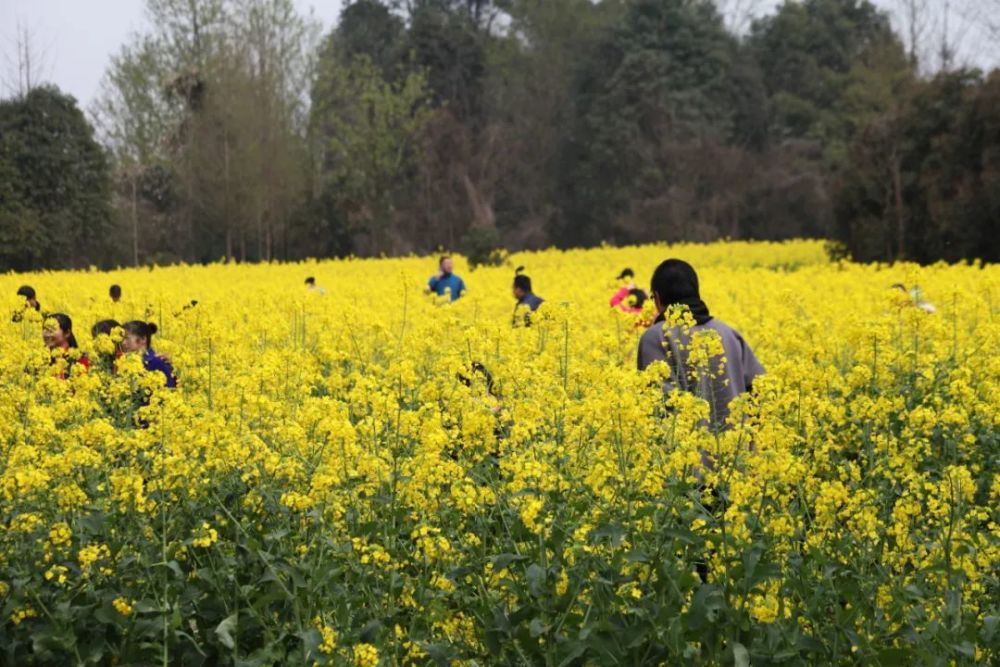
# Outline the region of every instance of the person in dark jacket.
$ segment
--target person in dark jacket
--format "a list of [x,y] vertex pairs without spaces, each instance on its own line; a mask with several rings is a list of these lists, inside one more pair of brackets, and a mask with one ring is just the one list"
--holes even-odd
[[519,313],[523,311],[523,322],[525,326],[530,326],[531,322],[531,313],[535,312],[545,300],[533,293],[531,277],[523,274],[524,266],[516,268],[512,291],[516,301],[513,318],[513,325],[517,326],[520,320]]
[[157,371],[163,374],[165,378],[165,386],[169,388],[176,388],[176,380],[172,366],[168,359],[156,354],[152,347],[152,338],[158,329],[154,323],[135,320],[123,324],[124,334],[121,346],[124,353],[141,353],[143,365],[147,371]]

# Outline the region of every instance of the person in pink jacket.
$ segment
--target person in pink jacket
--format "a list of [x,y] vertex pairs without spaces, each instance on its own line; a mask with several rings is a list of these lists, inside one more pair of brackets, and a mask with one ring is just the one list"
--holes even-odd
[[623,285],[614,295],[609,302],[612,308],[616,307],[624,312],[633,313],[640,313],[647,297],[646,293],[636,286],[634,280],[634,273],[631,268],[626,268],[618,275],[617,280],[622,281]]

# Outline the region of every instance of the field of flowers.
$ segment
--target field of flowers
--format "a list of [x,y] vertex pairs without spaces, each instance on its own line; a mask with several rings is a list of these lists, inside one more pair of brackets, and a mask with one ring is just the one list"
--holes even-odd
[[[456,259],[470,292],[455,304],[444,304],[424,290],[436,260],[417,258],[0,276],[1,303],[10,313],[21,308],[16,287],[30,282],[45,310],[70,314],[82,348],[97,360],[110,341],[92,341],[89,327],[100,318],[148,319],[160,325],[154,347],[171,358],[179,381],[173,392],[128,359],[60,380],[42,343],[40,316],[0,320],[0,664],[239,665],[305,664],[590,665],[998,664],[1000,645],[1000,266],[869,266],[828,262],[820,242],[794,242],[557,251],[517,254],[508,267],[469,269]],[[693,263],[712,313],[741,331],[769,372],[734,408],[733,428],[716,436],[698,425],[708,407],[687,394],[665,398],[654,380],[634,369],[640,318],[608,308],[616,273],[630,265],[644,287],[657,263],[672,255]],[[514,265],[524,265],[545,302],[529,328],[512,328]],[[938,312],[928,315],[892,284],[919,285]],[[121,304],[105,296],[112,281],[125,289]],[[701,450],[712,452],[714,470],[701,469]],[[311,274],[326,294],[303,288]],[[152,387],[148,406],[134,397]]]

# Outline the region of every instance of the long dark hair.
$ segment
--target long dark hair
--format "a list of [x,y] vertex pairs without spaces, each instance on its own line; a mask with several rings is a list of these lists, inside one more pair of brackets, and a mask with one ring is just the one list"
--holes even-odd
[[40,310],[40,306],[37,301],[37,296],[35,291],[30,285],[22,285],[17,291],[17,295],[24,297],[28,301],[34,301],[34,308],[36,311]]
[[644,291],[638,288],[634,288],[629,291],[629,294],[633,302],[631,305],[636,308],[641,309],[648,297]]
[[124,323],[123,328],[126,333],[145,339],[148,347],[152,347],[152,336],[159,330],[155,323],[135,320]]
[[101,320],[94,324],[91,330],[92,336],[95,338],[101,335],[111,335],[112,331],[117,327],[121,327],[121,325],[118,321],[111,319],[104,319],[106,320]]
[[78,348],[78,343],[72,331],[72,321],[70,317],[63,313],[51,313],[46,316],[46,319],[52,319],[56,321],[60,329],[66,337],[70,348]]
[[701,300],[699,282],[697,274],[692,266],[683,260],[675,259],[668,259],[663,262],[655,269],[651,282],[652,292],[659,297],[661,304],[667,308],[677,305],[688,306],[697,324],[703,324],[712,319],[706,304]]

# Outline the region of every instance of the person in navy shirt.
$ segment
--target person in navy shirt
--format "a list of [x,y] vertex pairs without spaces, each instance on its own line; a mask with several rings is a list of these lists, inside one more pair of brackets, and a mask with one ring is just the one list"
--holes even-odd
[[517,267],[513,283],[513,295],[516,301],[513,319],[513,325],[517,327],[519,320],[519,312],[527,308],[523,316],[523,321],[525,326],[530,326],[531,322],[530,319],[531,313],[535,312],[545,300],[533,293],[531,280],[529,276],[523,274],[524,267]]
[[165,376],[165,387],[176,388],[176,379],[170,362],[165,358],[156,354],[151,345],[152,336],[157,332],[157,326],[153,323],[135,320],[123,324],[124,336],[121,344],[122,350],[126,353],[134,352],[141,353],[144,368],[148,371],[159,371]]
[[442,256],[439,262],[439,269],[437,273],[429,279],[428,286],[430,291],[441,297],[450,292],[450,300],[454,303],[466,290],[464,282],[461,278],[453,273],[453,262],[451,257],[447,256]]

